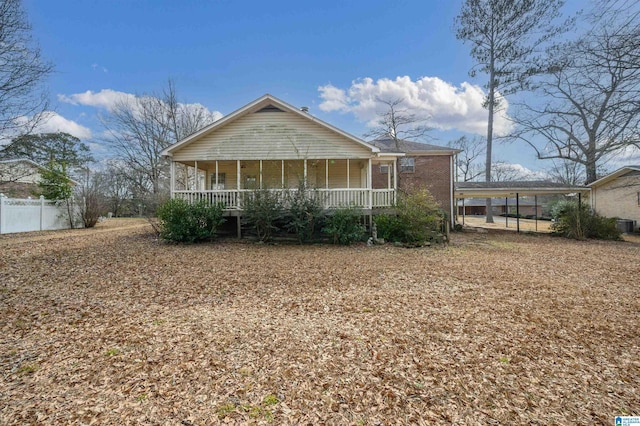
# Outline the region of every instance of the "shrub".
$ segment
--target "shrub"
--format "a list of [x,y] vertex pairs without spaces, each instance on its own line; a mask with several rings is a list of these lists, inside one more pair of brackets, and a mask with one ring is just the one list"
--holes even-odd
[[212,240],[215,236],[221,224],[225,221],[223,217],[223,208],[222,204],[210,205],[204,200],[191,204],[184,200],[178,199],[171,199],[161,205],[158,209],[157,215],[160,220],[160,235],[163,239],[176,242],[190,243],[207,240]]
[[267,242],[271,240],[273,233],[279,230],[277,223],[283,219],[283,205],[279,192],[270,191],[266,189],[257,189],[247,194],[244,200],[243,211],[245,221],[256,233],[258,240],[263,242]]
[[286,227],[289,232],[294,232],[298,239],[299,243],[307,242],[313,239],[315,232],[323,218],[323,207],[317,191],[313,191],[308,189],[304,182],[300,182],[297,191],[291,191],[287,194],[286,223]]
[[557,202],[552,209],[552,214],[554,218],[554,222],[551,227],[555,234],[563,236],[568,238],[581,239],[593,238],[594,239],[617,240],[621,239],[621,232],[616,226],[616,219],[603,217],[591,211],[587,205],[578,203],[573,201],[563,201]]
[[443,223],[446,218],[444,212],[440,209],[429,191],[424,188],[415,188],[407,192],[399,194],[399,198],[396,207],[396,215],[380,215],[375,218],[378,236],[386,240],[408,244],[423,244],[427,242],[442,242],[443,237],[441,232]]
[[357,241],[362,240],[365,234],[365,228],[360,222],[360,215],[354,208],[340,208],[335,210],[332,214],[328,215],[326,219],[326,225],[322,231],[327,234],[333,244],[349,245]]

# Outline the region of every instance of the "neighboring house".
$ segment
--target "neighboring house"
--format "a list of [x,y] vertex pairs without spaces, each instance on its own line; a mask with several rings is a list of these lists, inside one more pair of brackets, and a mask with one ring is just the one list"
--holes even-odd
[[40,180],[40,171],[45,168],[34,161],[27,159],[14,159],[10,160],[4,160],[0,161],[0,193],[4,193],[7,197],[20,198],[25,198],[32,196],[38,192],[38,183]]
[[640,165],[633,165],[623,167],[608,175],[591,183],[591,207],[599,214],[606,217],[615,217],[635,221],[634,228],[637,230],[640,223]]
[[[454,168],[455,156],[460,150],[424,143],[401,140],[397,140],[389,137],[375,139],[369,143],[379,148],[384,153],[403,153],[404,157],[399,157],[397,167],[400,188],[409,188],[417,185],[421,185],[427,188],[441,207],[453,218]],[[386,187],[394,171],[382,163],[379,167],[375,168],[372,173],[373,187],[377,188]]]
[[[507,212],[511,214],[516,214],[517,207],[521,216],[542,216],[542,208],[541,204],[534,201],[524,199],[506,198],[494,198],[492,201],[492,210],[494,215],[505,215]],[[459,200],[457,206],[458,215],[477,215],[486,216],[486,199],[481,199],[471,198],[467,199]]]
[[[228,214],[241,214],[243,194],[257,188],[280,190],[297,188],[301,181],[306,181],[309,187],[316,188],[325,208],[352,206],[363,209],[368,215],[378,209],[394,206],[398,179],[394,173],[397,168],[397,160],[406,154],[399,152],[386,152],[309,114],[306,108],[298,109],[270,95],[265,95],[162,151],[171,161],[171,197],[186,199],[190,201],[204,199],[212,203],[222,201]],[[383,180],[374,180],[374,176],[379,177],[381,167],[388,171]],[[179,179],[186,173],[196,179]],[[453,209],[451,203],[444,208]]]

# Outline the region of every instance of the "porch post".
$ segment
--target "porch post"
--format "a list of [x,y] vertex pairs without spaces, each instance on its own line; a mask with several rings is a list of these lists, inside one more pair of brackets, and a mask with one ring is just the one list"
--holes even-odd
[[369,197],[369,208],[372,209],[373,207],[372,202],[373,204],[372,179],[372,161],[370,157],[368,161],[367,181]]
[[347,189],[351,188],[350,187],[350,161],[347,157],[346,169],[347,167]]
[[387,165],[388,185],[388,188],[386,189],[390,190],[391,188],[391,172],[392,166],[391,162],[388,162]]
[[328,189],[329,187],[329,161],[327,158],[325,161],[325,188]]
[[195,168],[194,177],[194,181],[195,191],[198,191],[199,189],[199,177],[198,164],[196,159],[194,162],[194,170]]
[[219,188],[219,183],[218,179],[219,171],[219,167],[218,160],[216,160],[215,163],[215,175],[216,173],[215,180],[215,189],[218,190]]
[[241,188],[241,167],[240,160],[237,160],[237,190],[240,190]]
[[259,188],[262,189],[263,189],[263,160],[259,160],[259,169],[260,174],[259,178],[260,178],[259,184]]
[[307,160],[306,157],[303,161],[304,166],[303,167],[303,180],[305,187],[307,183]]
[[394,190],[394,194],[393,198],[394,204],[395,204],[397,197],[397,188],[398,190],[397,183],[397,157],[395,157],[393,161],[393,170]]
[[175,161],[171,160],[170,165],[170,177],[171,175],[170,182],[170,194],[171,198],[174,198],[175,184]]
[[284,166],[285,160],[281,160],[281,189],[284,189],[285,187],[284,181],[285,179],[285,171]]

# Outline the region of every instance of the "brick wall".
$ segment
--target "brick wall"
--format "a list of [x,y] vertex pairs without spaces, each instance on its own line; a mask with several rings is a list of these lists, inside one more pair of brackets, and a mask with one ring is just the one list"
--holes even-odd
[[[426,186],[439,204],[449,214],[452,201],[450,197],[451,183],[450,156],[444,155],[435,155],[431,156],[421,156],[415,157],[415,173],[399,173],[399,187],[405,187],[418,184]],[[388,182],[386,173],[380,173],[380,166],[375,166],[372,171],[372,178],[373,188],[379,189],[386,188]]]

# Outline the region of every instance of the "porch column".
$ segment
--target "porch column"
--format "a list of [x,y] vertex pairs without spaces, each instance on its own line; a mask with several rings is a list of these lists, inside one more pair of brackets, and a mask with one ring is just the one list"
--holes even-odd
[[237,160],[237,190],[240,190],[241,188],[241,164],[240,160]]
[[285,187],[285,182],[284,184],[285,178],[285,170],[284,166],[285,160],[281,160],[281,189],[284,189]]
[[171,198],[174,198],[175,184],[175,161],[171,160],[170,165],[170,177],[171,175],[170,182],[170,194]]
[[303,161],[303,180],[305,187],[307,183],[307,160],[306,157]]
[[325,189],[328,189],[329,187],[329,161],[327,158],[325,161]]
[[196,159],[194,162],[194,170],[195,168],[194,177],[194,183],[195,191],[198,191],[199,189],[199,177],[198,164]]
[[263,160],[259,160],[259,188],[262,189],[263,189]]
[[219,189],[219,183],[218,179],[219,171],[219,167],[218,160],[216,160],[215,163],[215,188],[216,190]]
[[393,161],[393,168],[394,186],[393,201],[394,205],[395,205],[397,198],[397,157],[395,157]]
[[372,182],[372,161],[370,157],[368,161],[367,182],[369,197],[369,208],[372,209],[373,205],[372,206],[373,201]]
[[392,166],[391,162],[388,162],[387,165],[388,185],[388,188],[386,189],[390,190],[391,188],[391,178]]
[[347,174],[347,189],[351,188],[350,187],[350,162],[348,158],[347,158],[346,162]]

